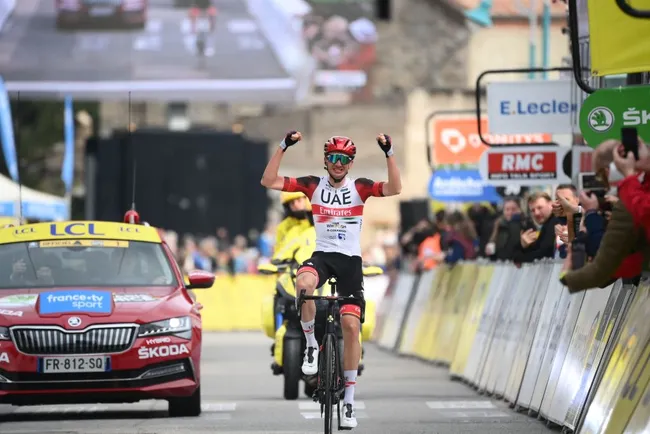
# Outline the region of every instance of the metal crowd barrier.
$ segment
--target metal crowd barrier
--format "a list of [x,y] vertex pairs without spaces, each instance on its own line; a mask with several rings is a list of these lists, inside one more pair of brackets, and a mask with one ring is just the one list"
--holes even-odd
[[452,377],[466,382],[479,392],[505,400],[517,411],[527,411],[529,415],[576,433],[638,434],[650,432],[650,282],[643,279],[638,287],[618,281],[610,286],[572,294],[557,280],[562,264],[552,259],[516,267],[510,263],[464,262],[451,267],[445,266],[420,274],[402,272],[391,295],[384,298],[374,337],[379,346],[397,353],[447,365]]

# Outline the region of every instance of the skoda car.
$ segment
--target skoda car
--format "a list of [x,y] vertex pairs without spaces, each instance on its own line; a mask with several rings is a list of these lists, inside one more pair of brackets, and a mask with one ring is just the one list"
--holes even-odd
[[188,274],[186,286],[183,276],[170,251],[155,228],[145,225],[110,222],[67,221],[0,228],[0,404],[24,405],[70,403],[133,402],[143,399],[163,399],[169,401],[169,416],[198,416],[201,410],[200,365],[202,335],[200,309],[188,289],[212,287],[215,276],[198,270]]

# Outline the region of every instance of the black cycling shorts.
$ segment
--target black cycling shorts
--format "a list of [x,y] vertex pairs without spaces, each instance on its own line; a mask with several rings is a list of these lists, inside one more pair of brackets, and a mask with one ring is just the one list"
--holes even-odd
[[[315,274],[318,278],[317,288],[322,287],[331,276],[336,276],[337,280],[337,291],[338,295],[344,297],[352,296],[356,297],[348,300],[344,300],[339,302],[342,314],[353,314],[361,319],[361,308],[363,304],[363,269],[361,256],[349,256],[333,252],[325,252],[315,251],[311,258],[302,263],[297,274],[308,272]],[[352,305],[345,309],[345,305]],[[355,310],[353,306],[359,307]],[[331,295],[329,293],[321,295]]]

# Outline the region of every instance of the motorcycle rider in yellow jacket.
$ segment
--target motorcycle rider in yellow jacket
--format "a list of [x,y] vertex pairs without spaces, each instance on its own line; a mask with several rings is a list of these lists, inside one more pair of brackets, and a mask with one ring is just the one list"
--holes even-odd
[[309,200],[302,192],[282,192],[280,199],[285,211],[285,217],[277,227],[274,254],[272,259],[277,260],[283,259],[277,254],[283,249],[284,245],[296,237],[306,229],[310,228],[312,224],[309,220],[309,216],[311,209],[311,205]]

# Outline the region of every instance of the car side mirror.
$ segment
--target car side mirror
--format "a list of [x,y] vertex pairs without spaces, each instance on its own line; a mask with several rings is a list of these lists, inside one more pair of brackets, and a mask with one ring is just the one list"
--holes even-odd
[[213,286],[215,279],[215,274],[200,270],[195,270],[188,273],[188,278],[189,284],[187,285],[187,289],[205,289],[210,288]]

